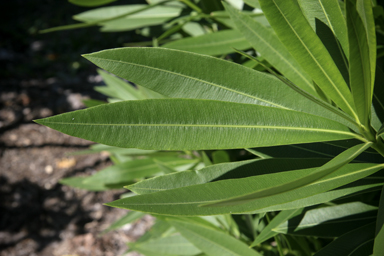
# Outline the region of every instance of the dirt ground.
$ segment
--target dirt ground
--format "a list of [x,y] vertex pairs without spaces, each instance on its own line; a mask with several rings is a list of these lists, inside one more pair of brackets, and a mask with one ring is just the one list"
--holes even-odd
[[91,155],[81,155],[71,156],[70,153],[88,148],[91,142],[65,135],[46,127],[33,123],[32,120],[83,107],[81,100],[89,97],[92,91],[80,93],[74,92],[70,89],[52,95],[52,91],[46,89],[52,86],[45,80],[40,87],[31,85],[21,86],[18,90],[1,92],[0,129],[0,256],[27,256],[39,255],[43,256],[84,255],[122,255],[127,249],[126,242],[133,241],[143,234],[151,225],[153,220],[148,216],[132,225],[128,224],[118,231],[112,231],[100,237],[100,232],[106,228],[114,221],[126,214],[125,210],[107,207],[102,204],[119,198],[120,194],[126,192],[124,189],[104,192],[89,192],[64,186],[58,183],[61,178],[82,175],[89,175],[112,164],[107,155],[102,153]]

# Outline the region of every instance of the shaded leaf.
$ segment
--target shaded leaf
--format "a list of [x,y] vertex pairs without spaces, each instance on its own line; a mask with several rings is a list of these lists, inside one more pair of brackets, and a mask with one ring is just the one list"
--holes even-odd
[[[372,254],[372,246],[371,244],[374,238],[374,223],[366,225],[349,232],[338,238],[334,241],[315,254],[315,256],[330,256],[353,255],[368,255]],[[359,252],[361,253],[357,253],[358,250],[363,250]],[[368,247],[365,246],[368,244]]]
[[249,248],[248,246],[237,239],[223,232],[217,231],[213,229],[207,228],[203,226],[191,224],[187,222],[184,222],[171,220],[170,223],[187,239],[202,251],[208,255],[217,256],[215,255],[230,256],[255,256],[262,255]]
[[362,226],[370,223],[375,220],[377,212],[377,207],[375,207],[358,202],[353,202],[345,204],[308,210],[301,215],[291,219],[273,229],[274,232],[287,234],[323,237],[337,237]]

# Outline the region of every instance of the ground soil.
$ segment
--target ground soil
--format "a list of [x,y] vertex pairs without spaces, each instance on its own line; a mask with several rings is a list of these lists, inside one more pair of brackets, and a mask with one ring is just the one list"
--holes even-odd
[[43,256],[84,255],[122,255],[127,249],[127,242],[134,241],[148,229],[153,221],[150,215],[133,224],[129,224],[121,229],[100,236],[100,232],[106,228],[114,221],[126,214],[125,210],[107,207],[102,204],[117,199],[125,190],[118,190],[102,192],[90,192],[61,185],[59,179],[66,177],[89,175],[111,165],[108,155],[104,153],[89,155],[70,155],[71,153],[88,148],[91,142],[69,136],[32,122],[33,119],[49,116],[56,113],[69,111],[83,107],[81,100],[90,97],[91,90],[82,92],[74,92],[70,89],[53,95],[45,89],[50,86],[45,80],[41,88],[26,86],[19,90],[1,92],[0,129],[0,256],[27,256],[39,255]]

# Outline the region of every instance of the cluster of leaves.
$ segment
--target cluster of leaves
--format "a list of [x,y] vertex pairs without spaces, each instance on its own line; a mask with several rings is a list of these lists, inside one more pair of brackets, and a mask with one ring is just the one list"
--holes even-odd
[[[61,132],[107,145],[94,145],[89,152],[107,150],[116,164],[90,177],[65,179],[63,183],[92,190],[100,190],[125,187],[134,193],[106,205],[133,210],[112,226],[110,230],[140,218],[145,212],[154,215],[157,220],[151,230],[129,248],[145,255],[296,255],[382,255],[384,251],[384,174],[381,170],[384,166],[384,73],[377,64],[380,53],[380,38],[383,9],[368,0],[296,0],[245,0],[255,11],[239,11],[229,4],[216,1],[200,1],[200,6],[190,0],[155,2],[143,7],[115,9],[111,12],[96,9],[76,16],[85,23],[76,26],[102,25],[104,31],[132,29],[136,18],[155,8],[181,8],[170,21],[163,25],[164,32],[152,42],[156,46],[163,40],[173,40],[161,47],[112,49],[85,55],[87,59],[109,72],[134,83],[135,87],[105,72],[99,71],[108,86],[96,88],[110,97],[110,103],[88,101],[89,108],[36,121]],[[201,35],[189,33],[186,24],[193,23],[206,31]],[[231,61],[209,56],[232,54]],[[140,27],[157,24],[141,20]],[[203,9],[204,3],[214,3],[215,7]],[[185,8],[193,12],[183,16]],[[112,1],[87,1],[104,3]]]

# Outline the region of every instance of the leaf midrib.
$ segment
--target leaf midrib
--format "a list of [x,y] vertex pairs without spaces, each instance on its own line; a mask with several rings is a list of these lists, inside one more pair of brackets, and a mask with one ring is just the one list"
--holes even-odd
[[341,131],[337,130],[324,129],[305,127],[300,127],[278,126],[273,126],[251,125],[236,125],[214,124],[115,124],[107,123],[109,124],[97,123],[81,123],[59,122],[45,121],[41,124],[52,124],[71,125],[94,126],[124,126],[131,127],[129,126],[142,127],[196,127],[219,128],[232,128],[247,129],[251,128],[258,129],[283,129],[290,130],[307,131],[316,132],[333,133],[338,134],[349,135],[356,138],[361,138],[358,135],[350,132]]

